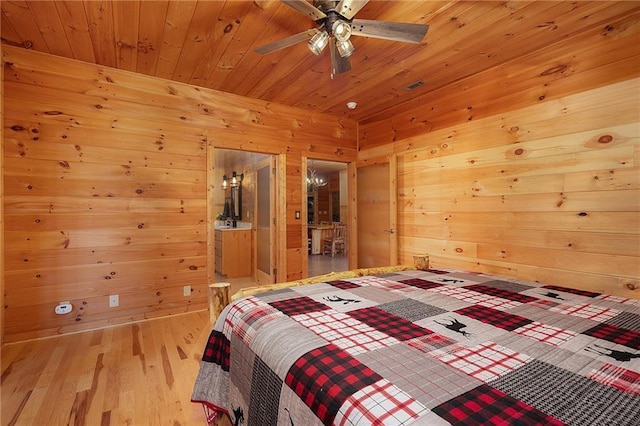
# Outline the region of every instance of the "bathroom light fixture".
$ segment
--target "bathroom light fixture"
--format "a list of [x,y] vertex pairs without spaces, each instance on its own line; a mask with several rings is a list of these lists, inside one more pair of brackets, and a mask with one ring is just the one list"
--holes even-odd
[[357,103],[353,101],[349,101],[351,102],[347,102],[347,104],[346,104],[348,108],[353,110],[354,109],[357,107]]
[[242,182],[244,178],[244,174],[243,173],[239,175],[238,175],[236,171],[233,171],[230,179],[226,174],[224,175],[223,176],[222,189],[225,190],[229,187],[238,187],[241,182]]
[[240,182],[242,182],[244,178],[244,174],[237,175],[236,171],[233,171],[232,174],[230,186],[232,187],[236,187],[239,186]]

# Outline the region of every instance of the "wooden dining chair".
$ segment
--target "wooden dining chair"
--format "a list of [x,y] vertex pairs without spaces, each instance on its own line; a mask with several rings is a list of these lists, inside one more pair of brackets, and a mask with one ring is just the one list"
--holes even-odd
[[334,257],[336,253],[340,253],[345,254],[346,236],[346,225],[337,223],[334,223],[331,233],[329,237],[323,238],[323,255],[329,253]]

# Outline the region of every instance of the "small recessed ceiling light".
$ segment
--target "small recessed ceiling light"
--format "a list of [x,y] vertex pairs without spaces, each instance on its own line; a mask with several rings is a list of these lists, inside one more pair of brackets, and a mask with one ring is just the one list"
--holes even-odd
[[352,101],[350,102],[348,102],[347,105],[348,108],[353,110],[354,109],[357,107],[357,103]]

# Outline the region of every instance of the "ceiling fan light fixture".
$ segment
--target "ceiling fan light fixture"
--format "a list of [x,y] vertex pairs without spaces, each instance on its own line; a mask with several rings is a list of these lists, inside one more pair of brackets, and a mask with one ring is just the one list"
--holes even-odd
[[348,41],[351,35],[351,28],[350,24],[340,20],[338,20],[332,24],[332,33],[336,39],[341,42],[345,42]]
[[336,40],[336,45],[338,52],[339,53],[341,57],[350,57],[354,50],[354,46],[352,44],[349,40],[342,41]]
[[319,55],[326,46],[329,40],[329,34],[325,31],[319,31],[311,37],[308,42],[308,46],[312,53]]

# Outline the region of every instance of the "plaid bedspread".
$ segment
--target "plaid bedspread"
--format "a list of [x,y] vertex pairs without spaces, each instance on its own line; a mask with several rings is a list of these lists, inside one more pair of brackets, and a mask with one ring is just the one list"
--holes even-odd
[[240,299],[226,308],[211,333],[191,398],[206,405],[209,412],[226,411],[236,425],[400,425],[559,424],[584,425],[640,425],[640,300],[615,297],[607,295],[459,271],[428,270],[361,277],[292,288]]

